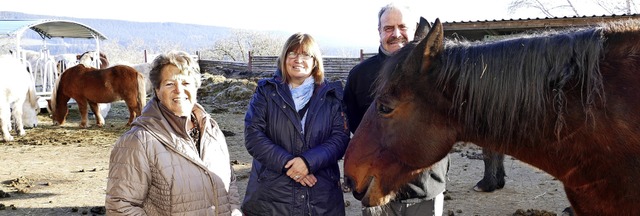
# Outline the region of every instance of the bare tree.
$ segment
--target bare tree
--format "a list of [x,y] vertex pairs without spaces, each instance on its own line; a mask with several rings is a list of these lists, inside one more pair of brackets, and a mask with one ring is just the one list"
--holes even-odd
[[[570,10],[574,16],[588,15],[586,14],[580,14],[575,6],[576,0],[553,1],[549,0],[513,0],[509,5],[508,10],[510,14],[515,13],[518,9],[529,8],[537,9],[547,17],[553,17],[557,16],[557,11],[564,9]],[[595,4],[610,14],[622,13],[629,14],[637,12],[637,8],[636,3],[632,0],[588,0],[592,3]]]
[[137,39],[128,44],[126,47],[121,45],[118,39],[113,38],[102,43],[101,52],[105,53],[111,64],[135,64],[144,62],[143,53],[144,41],[141,39]]
[[214,55],[213,59],[239,61],[248,61],[248,54],[250,50],[255,55],[278,55],[281,47],[285,41],[284,37],[263,32],[239,29],[234,29],[230,35],[216,41],[214,45],[213,51]]
[[11,50],[15,50],[16,46],[15,40],[12,39],[14,38],[8,37],[0,37],[0,54],[9,54],[10,49]]
[[607,1],[601,0],[597,0],[599,1],[594,1],[597,5],[604,9],[606,12],[611,14],[620,13],[630,14],[638,12],[636,3],[632,0]]

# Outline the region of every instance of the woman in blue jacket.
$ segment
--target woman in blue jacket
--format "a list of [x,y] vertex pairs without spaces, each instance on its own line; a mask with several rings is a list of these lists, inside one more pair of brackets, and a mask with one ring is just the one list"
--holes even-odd
[[340,82],[329,83],[324,77],[324,70],[319,46],[309,34],[295,33],[287,40],[278,60],[278,70],[274,78],[259,81],[245,117],[245,145],[250,155],[254,158],[242,210],[245,215],[325,215],[336,216],[345,215],[344,197],[340,185],[340,172],[338,162],[344,155],[349,139],[349,133],[341,104],[342,94],[342,86]]

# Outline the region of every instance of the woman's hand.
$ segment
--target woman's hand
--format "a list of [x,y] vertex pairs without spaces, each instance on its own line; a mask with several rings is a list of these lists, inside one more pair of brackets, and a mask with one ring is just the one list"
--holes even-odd
[[313,174],[309,174],[301,178],[301,181],[298,182],[304,186],[311,187],[313,187],[317,181],[317,179]]
[[298,157],[295,157],[286,163],[284,168],[287,169],[286,175],[293,179],[293,180],[297,182],[301,182],[303,178],[309,174],[308,168],[302,158]]

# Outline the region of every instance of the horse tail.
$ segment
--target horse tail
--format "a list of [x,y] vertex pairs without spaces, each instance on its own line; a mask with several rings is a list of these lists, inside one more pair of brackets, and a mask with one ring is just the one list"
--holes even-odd
[[140,109],[138,115],[141,115],[141,112],[144,107],[146,104],[146,88],[145,86],[146,82],[145,77],[141,74],[137,72],[136,71],[137,76],[138,90],[138,102],[140,105]]

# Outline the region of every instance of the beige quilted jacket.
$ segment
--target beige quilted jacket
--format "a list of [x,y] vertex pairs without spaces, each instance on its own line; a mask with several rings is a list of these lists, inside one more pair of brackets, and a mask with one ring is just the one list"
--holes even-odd
[[122,135],[115,144],[111,153],[105,206],[109,215],[233,215],[241,215],[239,210],[240,204],[235,175],[230,164],[227,146],[224,136],[217,124],[204,110],[201,106],[196,104],[194,108],[204,132],[201,139],[200,157],[186,132],[186,119],[167,114],[166,108],[154,97],[145,107],[142,115],[133,122],[131,130]]

